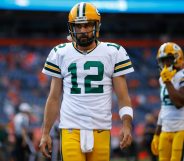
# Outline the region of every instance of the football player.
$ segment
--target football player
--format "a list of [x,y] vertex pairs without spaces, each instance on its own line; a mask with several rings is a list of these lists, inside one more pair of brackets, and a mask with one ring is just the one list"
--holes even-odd
[[60,44],[52,49],[47,59],[42,72],[52,77],[50,91],[48,98],[46,102],[44,117],[43,130],[42,136],[40,144],[40,148],[44,156],[50,157],[52,148],[51,139],[49,133],[52,126],[60,110],[60,120],[59,127],[61,130],[61,146],[62,156],[64,161],[110,161],[110,140],[111,118],[112,89],[113,87],[118,99],[120,117],[122,120],[122,128],[120,132],[120,147],[124,148],[130,145],[132,141],[131,126],[133,116],[133,112],[125,78],[125,74],[129,73],[134,71],[132,64],[128,55],[124,48],[118,44],[98,41],[101,22],[101,17],[96,7],[90,3],[81,2],[75,5],[71,10],[69,14],[68,25],[70,35],[72,42]]
[[159,79],[161,90],[160,89],[161,105],[161,109],[159,114],[157,126],[155,134],[153,138],[151,147],[154,154],[159,156],[159,161],[178,161],[182,160],[183,155],[184,135],[184,58],[182,50],[176,43],[170,42],[162,44],[158,51],[157,58],[158,64],[161,70],[160,75],[160,79]]

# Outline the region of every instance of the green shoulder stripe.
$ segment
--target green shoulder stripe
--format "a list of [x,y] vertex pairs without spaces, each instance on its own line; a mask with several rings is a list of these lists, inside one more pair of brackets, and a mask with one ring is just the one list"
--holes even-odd
[[115,65],[114,73],[128,69],[132,67],[133,67],[131,62],[129,58],[128,60],[123,61],[116,64]]
[[61,74],[61,70],[60,70],[59,66],[56,65],[52,63],[47,61],[44,66],[44,69],[49,70],[47,71],[53,72],[57,74]]
[[126,70],[133,67],[134,66],[130,65],[125,67],[124,67],[114,70],[114,73],[116,73],[120,71]]
[[129,60],[131,59],[127,59],[127,60],[119,62],[120,63],[115,64],[115,68],[120,65],[125,64],[132,61]]

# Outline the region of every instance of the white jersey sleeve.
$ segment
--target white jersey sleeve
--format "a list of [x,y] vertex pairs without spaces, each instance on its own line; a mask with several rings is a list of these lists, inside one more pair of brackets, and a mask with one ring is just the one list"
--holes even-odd
[[56,48],[55,48],[53,49],[52,49],[47,58],[46,63],[45,61],[44,67],[42,71],[44,74],[48,74],[47,75],[56,77],[61,78],[61,70],[59,66],[59,56],[56,51]]
[[178,89],[182,87],[184,87],[184,69],[181,70],[175,74],[173,81],[175,88]]
[[125,49],[121,46],[120,45],[119,49],[115,55],[116,57],[115,62],[116,60],[115,64],[113,76],[114,77],[127,74],[128,73],[132,72],[134,71],[131,60],[130,59]]

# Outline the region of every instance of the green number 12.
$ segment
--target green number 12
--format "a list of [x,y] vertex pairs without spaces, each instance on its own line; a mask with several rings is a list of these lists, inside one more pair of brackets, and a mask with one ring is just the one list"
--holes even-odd
[[[84,79],[85,93],[103,93],[103,85],[99,85],[96,87],[92,87],[91,85],[91,81],[101,81],[103,79],[104,69],[104,65],[99,61],[87,61],[84,65],[84,70],[90,70],[91,67],[96,67],[98,71],[98,74],[96,75],[87,75]],[[71,81],[72,85],[71,92],[73,94],[80,94],[81,92],[81,88],[78,87],[77,78],[77,67],[76,63],[72,63],[68,68],[68,71],[71,72]]]

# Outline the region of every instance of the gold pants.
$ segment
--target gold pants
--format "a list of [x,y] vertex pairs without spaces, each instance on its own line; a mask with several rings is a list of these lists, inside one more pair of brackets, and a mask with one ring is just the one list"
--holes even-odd
[[94,147],[92,152],[86,153],[82,153],[80,146],[80,130],[72,129],[74,130],[62,129],[61,132],[61,148],[63,161],[110,161],[110,130],[94,130]]
[[176,132],[163,132],[160,134],[159,145],[159,161],[184,161],[182,160],[183,154],[184,137],[184,131],[180,131]]

